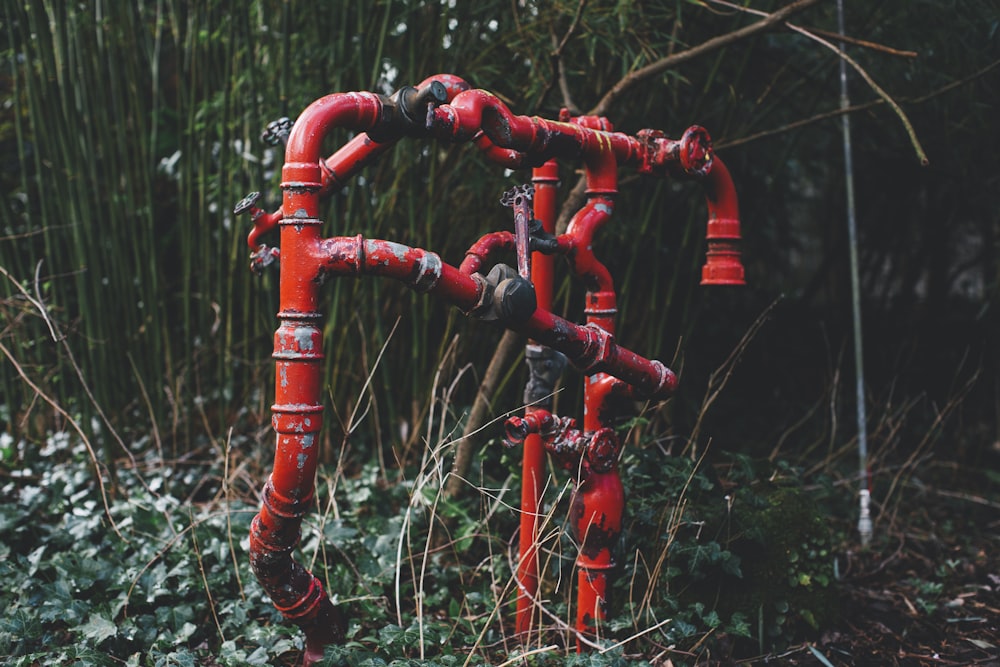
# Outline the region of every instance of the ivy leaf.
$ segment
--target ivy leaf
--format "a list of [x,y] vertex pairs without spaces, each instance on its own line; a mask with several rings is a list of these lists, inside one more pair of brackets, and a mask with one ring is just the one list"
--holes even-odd
[[95,613],[88,618],[87,622],[80,626],[80,630],[86,638],[91,639],[97,644],[117,634],[117,627],[110,619],[100,614]]

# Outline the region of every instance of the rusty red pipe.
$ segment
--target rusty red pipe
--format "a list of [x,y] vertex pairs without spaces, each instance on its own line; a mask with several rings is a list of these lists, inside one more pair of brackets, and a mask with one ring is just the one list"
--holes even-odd
[[[487,260],[499,251],[510,251],[515,249],[515,237],[510,231],[488,233],[479,239],[466,251],[466,255],[458,270],[465,274],[472,274],[478,272]],[[536,280],[536,291],[538,286]]]
[[573,270],[582,280],[589,291],[613,291],[613,281],[609,271],[597,258],[593,250],[593,236],[610,218],[614,209],[613,200],[608,196],[591,197],[583,208],[573,217],[568,227],[564,238],[560,238],[560,245],[568,248],[567,255]]
[[[441,261],[435,253],[384,240],[368,239],[358,236],[317,240],[309,252],[313,257],[305,264],[311,268],[303,276],[303,281],[317,285],[327,277],[369,275],[387,277],[402,281],[416,291],[433,293],[467,312],[474,310],[480,303],[483,295],[483,281]],[[634,386],[639,395],[649,398],[666,398],[675,390],[677,381],[674,373],[659,361],[647,359],[621,346],[607,330],[592,324],[578,325],[538,306],[531,316],[522,322],[508,322],[507,326],[527,335],[532,339],[565,354],[573,364],[588,375],[600,372],[611,374]]]
[[293,127],[286,148],[286,161],[282,171],[283,215],[279,223],[281,249],[279,326],[275,334],[274,349],[276,380],[272,422],[276,435],[274,466],[264,490],[261,510],[251,523],[250,560],[254,573],[277,608],[304,631],[306,642],[303,665],[313,665],[322,655],[324,645],[344,639],[345,622],[324,591],[321,582],[291,556],[299,540],[302,519],[313,498],[323,408],[321,402],[322,335],[318,305],[319,283],[313,278],[316,272],[313,250],[320,240],[319,200],[323,174],[319,163],[319,144],[326,132],[333,124],[365,131],[376,123],[382,110],[382,99],[370,93],[329,95],[309,106]]
[[[333,154],[320,162],[322,176],[321,181],[320,195],[324,197],[343,186],[363,167],[373,162],[396,143],[402,137],[393,137],[390,141],[377,142],[366,133],[361,133],[350,140]],[[253,250],[257,250],[260,245],[260,237],[275,228],[284,216],[283,207],[271,213],[262,212],[253,216],[253,227],[247,238],[248,246]],[[420,89],[434,82],[442,84],[446,92],[446,100],[450,101],[458,94],[468,90],[472,87],[462,78],[452,74],[439,74],[427,78],[415,86]]]
[[721,159],[715,156],[710,170],[704,181],[709,215],[706,238],[707,239],[706,262],[702,271],[702,285],[745,285],[745,280],[739,245],[741,234],[737,194],[730,173]]
[[[522,483],[519,522],[519,557],[515,574],[518,584],[515,618],[515,629],[518,634],[527,633],[534,627],[535,613],[534,602],[537,596],[539,564],[539,519],[546,474],[544,442],[536,430],[526,437],[522,451]],[[541,222],[543,232],[550,235],[554,233],[557,214],[557,194],[559,179],[559,167],[555,160],[549,160],[532,171],[532,181],[534,186],[533,211],[534,217]],[[554,287],[554,257],[535,251],[532,255],[532,278],[539,310],[550,311],[552,307]],[[533,370],[534,384],[530,383],[525,392],[526,419],[551,417],[553,386]],[[524,354],[528,363],[559,364],[556,360],[544,358],[550,354],[538,345],[537,341],[531,341]],[[559,370],[553,370],[552,375],[558,375]]]
[[742,285],[745,281],[739,252],[740,228],[736,192],[727,168],[712,152],[709,137],[703,128],[693,126],[677,141],[665,137],[660,131],[644,130],[635,137],[611,131],[611,124],[604,118],[580,117],[565,122],[515,115],[494,95],[485,91],[473,89],[458,94],[447,104],[435,108],[428,118],[430,129],[436,136],[456,141],[476,140],[490,157],[507,166],[535,166],[553,157],[572,157],[601,160],[598,165],[588,164],[590,192],[597,193],[614,190],[603,183],[615,180],[609,170],[626,165],[636,166],[643,173],[683,175],[703,179],[709,211],[706,264],[703,269],[702,283],[708,285]]
[[[313,498],[318,436],[323,422],[320,392],[322,355],[317,295],[324,276],[381,275],[403,281],[416,290],[434,293],[467,312],[477,313],[487,297],[486,281],[477,271],[493,252],[508,248],[510,233],[484,237],[458,269],[442,262],[435,253],[386,241],[346,237],[320,238],[319,200],[404,135],[417,129],[392,124],[393,101],[368,92],[328,95],[309,106],[292,128],[286,149],[281,210],[254,226],[253,241],[274,224],[281,228],[281,273],[279,327],[275,334],[276,393],[272,419],[276,435],[275,466],[263,492],[262,507],[251,528],[251,562],[266,591],[283,613],[302,627],[306,635],[305,665],[318,661],[324,645],[343,638],[343,622],[316,578],[292,558],[304,514]],[[536,213],[554,223],[554,163],[546,163],[554,156],[582,158],[587,168],[589,203],[568,234],[559,239],[558,249],[572,255],[576,270],[588,284],[588,324],[580,326],[551,313],[551,279],[538,274],[538,306],[531,315],[502,323],[531,337],[534,341],[563,353],[601,388],[608,373],[631,385],[638,396],[663,399],[675,389],[677,377],[659,361],[646,359],[618,345],[613,336],[614,292],[610,275],[592,254],[592,236],[611,214],[618,164],[633,164],[646,173],[669,173],[699,160],[698,145],[668,140],[659,135],[634,138],[613,131],[605,119],[584,118],[564,123],[513,115],[494,95],[471,89],[456,77],[445,81],[451,104],[429,105],[426,134],[458,141],[472,141],[492,160],[506,166],[542,165],[534,174],[553,202],[536,204]],[[586,548],[580,559],[581,575],[592,583],[609,564],[604,552],[608,537],[620,530],[621,484],[614,468],[581,478],[574,503],[578,535]],[[710,280],[734,279],[732,247],[738,231],[735,192],[725,166],[707,172],[706,188],[710,206],[710,263],[727,271],[711,273]],[[321,139],[335,126],[364,132],[324,162],[319,159]],[[604,584],[594,586],[594,599],[580,597],[587,612],[578,620],[585,629],[603,600]],[[536,483],[527,504],[537,509],[542,464],[533,453],[525,469]],[[587,400],[590,414],[602,412],[604,398]],[[537,577],[537,570],[518,573],[527,581]],[[531,525],[523,534],[534,538]]]

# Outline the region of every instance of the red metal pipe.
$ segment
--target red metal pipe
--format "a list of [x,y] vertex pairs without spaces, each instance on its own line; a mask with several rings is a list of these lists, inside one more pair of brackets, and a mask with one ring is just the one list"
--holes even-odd
[[579,482],[571,502],[570,516],[580,548],[577,558],[578,575],[577,590],[577,630],[582,633],[592,634],[596,623],[605,619],[607,614],[607,585],[609,571],[615,567],[613,550],[621,533],[624,502],[624,492],[617,466],[608,472],[593,472]]
[[[396,143],[402,137],[396,137],[381,143],[374,140],[366,133],[361,133],[353,138],[329,157],[320,161],[322,172],[320,195],[325,197],[343,186],[363,167],[373,162]],[[271,213],[266,213],[262,211],[253,217],[253,227],[248,236],[247,242],[251,250],[257,250],[260,245],[260,237],[275,228],[284,216],[283,207]],[[442,83],[446,92],[446,100],[450,101],[458,94],[468,90],[472,87],[462,78],[452,74],[438,74],[422,80],[416,87],[420,89],[435,82]]]
[[466,251],[466,256],[459,268],[462,273],[469,274],[479,272],[485,262],[495,253],[501,251],[510,251],[515,249],[515,237],[511,232],[502,231],[489,233],[483,236]]
[[[252,243],[275,224],[281,228],[280,322],[275,335],[276,394],[272,420],[276,435],[275,467],[264,489],[261,513],[252,521],[250,562],[269,596],[287,617],[301,626],[306,633],[305,665],[310,665],[320,657],[325,644],[342,639],[344,622],[321,588],[319,580],[290,556],[298,541],[302,518],[313,498],[318,436],[322,425],[321,384],[322,349],[318,305],[320,285],[326,276],[379,275],[401,280],[418,291],[435,293],[468,313],[479,314],[494,307],[494,290],[478,272],[492,253],[515,244],[510,233],[489,234],[474,245],[460,269],[442,262],[435,253],[387,241],[351,237],[320,238],[319,199],[339,186],[405,134],[414,133],[473,143],[491,160],[509,167],[537,165],[535,213],[550,234],[555,220],[556,156],[582,159],[587,169],[589,201],[557,243],[558,252],[565,252],[588,287],[587,324],[580,326],[551,313],[552,255],[534,254],[535,307],[533,314],[489,311],[504,324],[565,355],[588,376],[584,432],[596,434],[594,443],[613,434],[602,425],[606,399],[619,377],[638,397],[665,398],[676,388],[677,377],[659,361],[647,359],[618,345],[614,338],[615,295],[611,275],[593,254],[593,236],[612,214],[618,167],[629,163],[645,173],[704,175],[710,214],[707,283],[743,281],[735,244],[739,234],[735,190],[724,164],[712,161],[706,134],[689,130],[679,143],[652,132],[633,137],[612,131],[606,119],[585,117],[562,122],[513,115],[497,98],[484,91],[470,90],[461,78],[438,75],[448,91],[444,104],[438,91],[428,107],[426,130],[415,127],[411,107],[400,125],[402,101],[368,93],[333,94],[316,101],[303,112],[288,137],[282,187],[284,200],[278,213],[255,215]],[[586,630],[601,614],[614,536],[620,531],[623,493],[614,461],[581,475],[573,504],[574,522],[581,543],[579,628]],[[529,522],[522,529],[518,631],[531,628],[527,607],[537,588],[537,525]],[[537,517],[544,463],[538,442],[526,446],[522,516]],[[334,126],[364,132],[323,162],[318,155],[322,140]]]
[[[533,604],[538,588],[538,525],[545,475],[545,446],[539,433],[532,433],[525,440],[522,452],[522,483],[520,513],[519,556],[516,575],[518,583],[516,606],[515,627],[518,634],[529,632],[534,627]],[[558,165],[554,160],[549,160],[534,169],[532,179],[534,186],[533,210],[535,218],[541,222],[543,231],[548,235],[554,232],[557,213]],[[554,257],[535,251],[532,255],[532,278],[539,310],[550,311],[552,307],[554,280]],[[535,387],[536,392],[548,393],[546,397],[526,396],[526,417],[530,418],[537,412],[547,413],[552,406],[551,387],[540,388]],[[529,345],[526,355],[532,355],[534,342]]]
[[610,196],[594,196],[586,204],[572,219],[564,236],[560,238],[560,245],[568,248],[567,256],[574,271],[583,281],[587,289],[593,291],[613,291],[613,280],[605,265],[597,260],[593,247],[594,234],[610,219],[614,209],[614,203]]
[[702,271],[702,285],[745,285],[744,269],[740,257],[739,243],[741,236],[737,194],[730,173],[721,159],[715,156],[711,169],[704,181],[709,214],[706,238],[707,242],[706,261]]
[[[483,282],[442,261],[435,253],[384,240],[367,240],[359,236],[317,240],[311,251],[312,259],[306,263],[311,269],[301,276],[306,283],[318,284],[326,277],[358,275],[378,275],[400,280],[418,291],[434,293],[468,313],[480,304],[483,294]],[[601,372],[608,373],[634,386],[637,395],[649,398],[666,398],[676,389],[676,375],[659,361],[647,359],[619,345],[607,330],[594,324],[580,325],[566,320],[539,306],[530,317],[519,323],[506,323],[509,327],[524,333],[534,340],[566,355],[572,363],[589,375]]]
[[[728,170],[712,152],[710,138],[703,128],[693,126],[677,141],[667,138],[659,131],[644,130],[635,137],[610,131],[611,125],[606,120],[583,117],[564,122],[516,115],[491,93],[474,89],[460,93],[448,104],[437,107],[428,117],[430,129],[439,137],[459,141],[471,140],[480,133],[488,138],[487,153],[491,157],[506,149],[515,153],[504,153],[505,160],[497,160],[509,166],[537,165],[553,157],[581,157],[587,164],[593,193],[605,192],[604,179],[614,180],[609,169],[627,165],[636,166],[642,173],[685,175],[704,179],[709,210],[708,247],[702,282],[707,285],[741,285],[745,283],[738,245],[740,232],[737,198]],[[601,161],[597,166],[589,162],[593,157]]]
[[344,638],[345,624],[315,576],[291,557],[300,536],[301,521],[314,495],[314,479],[318,458],[318,435],[322,426],[321,382],[322,334],[319,324],[318,297],[319,283],[311,278],[316,274],[313,249],[320,239],[319,194],[323,184],[318,149],[325,132],[334,124],[365,131],[376,123],[382,108],[381,98],[369,93],[330,95],[310,105],[292,128],[286,149],[286,160],[283,170],[283,215],[279,224],[282,255],[280,266],[280,308],[274,348],[276,383],[272,422],[276,435],[274,467],[263,494],[261,511],[251,523],[250,558],[253,570],[270,598],[285,617],[299,625],[307,636],[303,665],[311,665],[321,657],[324,646]]

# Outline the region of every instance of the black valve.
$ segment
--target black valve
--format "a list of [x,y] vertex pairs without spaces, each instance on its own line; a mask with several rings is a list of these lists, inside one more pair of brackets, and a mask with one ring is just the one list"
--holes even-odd
[[538,252],[548,255],[552,255],[557,253],[559,249],[559,244],[557,238],[552,234],[545,231],[542,222],[535,218],[530,221],[528,231],[531,251]]
[[427,111],[429,106],[435,107],[447,101],[447,87],[436,79],[421,88],[407,87],[402,88],[394,95],[400,111],[404,114],[409,122],[421,127],[425,125]]
[[252,218],[256,218],[261,210],[260,208],[256,206],[257,203],[261,197],[261,193],[256,191],[255,191],[248,194],[243,198],[234,206],[233,213],[236,215],[241,215],[244,213],[250,213]]
[[483,287],[480,303],[468,313],[484,321],[499,321],[506,324],[518,324],[530,318],[537,308],[537,299],[533,285],[527,280],[518,275],[516,270],[505,264],[496,264],[485,278],[476,274]]
[[518,323],[523,322],[530,318],[537,308],[537,297],[533,286],[530,281],[518,275],[501,281],[497,286],[494,292],[494,306],[500,320],[505,323]]
[[387,98],[383,97],[382,115],[377,126],[367,131],[369,136],[376,142],[383,143],[393,141],[403,136],[423,136],[427,131],[427,115],[431,110],[447,101],[447,87],[436,79],[422,87],[404,86]]
[[287,146],[287,142],[294,122],[287,117],[282,117],[269,123],[261,135],[261,140],[272,146],[279,146],[277,145]]

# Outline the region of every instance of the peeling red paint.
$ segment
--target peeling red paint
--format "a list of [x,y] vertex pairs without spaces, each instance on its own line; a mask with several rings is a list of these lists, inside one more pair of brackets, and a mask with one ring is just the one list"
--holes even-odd
[[[537,583],[537,524],[547,451],[577,476],[571,518],[579,543],[577,628],[587,633],[606,616],[607,575],[614,565],[613,550],[621,530],[624,493],[617,465],[621,444],[609,426],[612,395],[663,400],[674,392],[678,378],[663,363],[644,357],[620,345],[615,338],[616,295],[612,275],[596,255],[601,229],[613,215],[619,168],[631,167],[646,175],[694,178],[704,183],[709,211],[707,260],[702,275],[705,284],[743,284],[738,244],[740,233],[736,194],[728,171],[713,152],[707,131],[694,125],[677,142],[652,129],[631,136],[614,130],[609,119],[560,113],[559,120],[514,115],[493,93],[473,89],[459,77],[444,73],[389,97],[368,92],[332,94],[315,101],[300,116],[287,136],[281,207],[271,215],[259,209],[255,192],[235,207],[251,216],[253,228],[248,237],[254,270],[280,263],[280,309],[274,341],[276,388],[272,419],[276,440],[274,467],[262,494],[262,508],[251,526],[251,566],[277,608],[306,632],[305,666],[317,662],[326,644],[343,641],[345,622],[314,575],[292,558],[303,518],[312,503],[322,420],[322,333],[319,290],[326,279],[345,276],[380,276],[399,280],[415,290],[436,295],[474,317],[492,320],[528,335],[536,353],[532,391],[541,393],[541,400],[507,424],[512,439],[524,444],[521,536],[518,572],[517,631],[529,632]],[[458,268],[429,250],[362,236],[321,238],[320,201],[404,137],[471,143],[491,162],[507,168],[533,167],[533,195],[524,187],[515,206],[515,231],[489,232],[472,245]],[[564,356],[586,375],[582,429],[573,419],[550,414],[545,390],[554,383],[551,365]],[[555,158],[581,162],[587,179],[587,201],[562,236],[554,237],[559,171]],[[567,321],[552,312],[554,255],[563,255],[586,290],[586,324]],[[320,159],[320,144],[332,128],[347,128],[360,133],[327,159]],[[498,253],[516,250],[518,270],[490,264]],[[281,252],[261,244],[261,237],[278,228]],[[537,352],[547,347],[560,355],[549,358]]]

